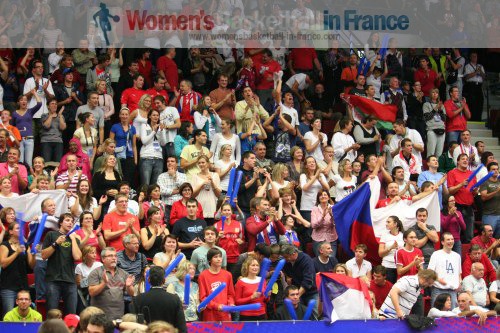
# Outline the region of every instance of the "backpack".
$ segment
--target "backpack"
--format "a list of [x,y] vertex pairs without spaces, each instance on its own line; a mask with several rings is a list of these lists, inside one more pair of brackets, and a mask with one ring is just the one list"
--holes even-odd
[[406,317],[408,323],[412,329],[420,330],[422,331],[432,327],[437,326],[435,323],[433,318],[412,314],[411,314]]

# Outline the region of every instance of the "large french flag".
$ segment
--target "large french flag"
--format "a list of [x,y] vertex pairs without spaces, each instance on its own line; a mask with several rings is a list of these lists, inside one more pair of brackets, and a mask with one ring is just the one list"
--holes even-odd
[[[355,246],[362,243],[366,245],[370,249],[378,249],[378,243],[375,237],[372,221],[370,207],[370,198],[372,193],[369,182],[365,182],[362,186],[333,206],[332,210],[338,236],[340,242],[343,248],[350,256],[354,256],[354,252]],[[366,259],[372,262],[380,262],[377,250],[369,250]]]
[[372,304],[367,285],[358,278],[353,278],[348,276],[332,273],[319,273],[316,277],[317,285],[319,288],[319,293],[323,311],[323,317],[333,323],[337,320],[342,319],[348,320],[359,319],[367,319],[371,318],[371,310]]
[[353,95],[348,95],[349,103],[355,107],[359,108],[362,112],[366,114],[371,115],[380,120],[389,122],[393,123],[396,119],[398,109],[397,106],[389,104],[381,104],[380,102],[368,99],[364,97]]

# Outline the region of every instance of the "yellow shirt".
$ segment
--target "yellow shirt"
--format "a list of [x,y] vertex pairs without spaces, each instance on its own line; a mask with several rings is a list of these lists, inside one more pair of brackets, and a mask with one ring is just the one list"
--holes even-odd
[[5,315],[3,320],[6,322],[41,322],[43,321],[42,316],[39,312],[30,308],[28,313],[26,317],[23,317],[19,314],[18,307],[15,307],[14,309],[10,311]]
[[[254,116],[256,111],[258,113],[262,122],[268,119],[269,115],[267,111],[261,105],[253,107],[246,111],[247,104],[248,106],[247,101],[243,100],[236,103],[235,109],[236,127],[237,134],[242,132],[242,126],[244,121],[251,120]],[[257,134],[261,134],[259,126],[255,126],[253,133]]]
[[[196,159],[200,156],[200,150],[194,145],[188,145],[183,148],[183,149],[180,156],[182,158],[189,162],[191,162]],[[197,164],[196,164],[187,170],[185,170],[186,176],[198,174],[200,172],[199,168]],[[202,149],[203,154],[207,155],[208,156],[210,152],[209,149],[203,146]]]

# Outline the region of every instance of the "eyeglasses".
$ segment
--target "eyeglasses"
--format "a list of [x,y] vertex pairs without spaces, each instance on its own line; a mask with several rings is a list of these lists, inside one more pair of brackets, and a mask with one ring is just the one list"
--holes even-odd
[[111,254],[109,255],[102,256],[105,258],[108,257],[117,257],[117,255],[115,254]]

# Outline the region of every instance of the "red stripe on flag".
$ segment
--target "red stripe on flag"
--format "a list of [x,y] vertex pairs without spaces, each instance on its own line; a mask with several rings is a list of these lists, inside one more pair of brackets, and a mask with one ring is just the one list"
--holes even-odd
[[364,244],[368,247],[368,251],[366,259],[374,264],[378,264],[381,262],[381,258],[378,255],[378,249],[379,245],[375,237],[373,227],[355,220],[351,227],[351,237],[350,248],[354,253],[356,245],[360,244]]
[[355,107],[357,107],[366,114],[372,115],[378,119],[383,121],[394,122],[396,119],[398,109],[397,106],[389,104],[382,104],[376,101],[371,100],[360,96],[352,95],[348,95],[349,103]]

